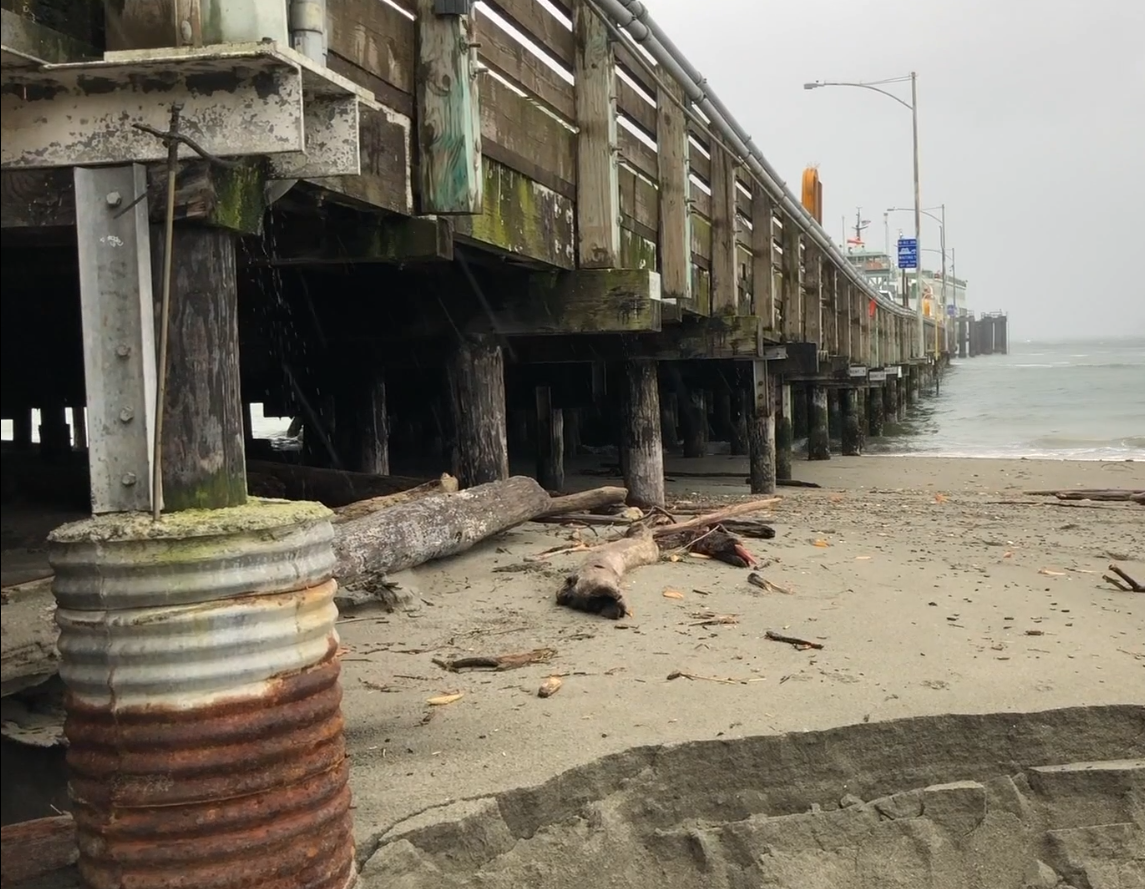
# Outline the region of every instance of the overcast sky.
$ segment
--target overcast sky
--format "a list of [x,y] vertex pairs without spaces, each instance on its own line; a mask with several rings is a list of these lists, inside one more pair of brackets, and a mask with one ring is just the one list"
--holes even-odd
[[[707,79],[798,197],[802,168],[817,163],[824,190],[824,225],[835,240],[842,239],[842,217],[851,225],[857,206],[871,222],[866,243],[882,249],[884,210],[912,205],[910,113],[889,99],[863,89],[837,88],[804,91],[806,80],[873,81],[918,71],[923,207],[946,204],[947,245],[956,251],[958,276],[969,279],[968,304],[977,311],[1008,310],[1014,334],[1022,339],[1145,333],[1145,0],[708,0],[645,0],[653,17]],[[914,228],[910,213],[891,215],[891,239]],[[938,247],[938,225],[924,218],[923,247]],[[887,86],[909,101],[909,84]],[[927,253],[924,262],[937,265],[939,254]]]

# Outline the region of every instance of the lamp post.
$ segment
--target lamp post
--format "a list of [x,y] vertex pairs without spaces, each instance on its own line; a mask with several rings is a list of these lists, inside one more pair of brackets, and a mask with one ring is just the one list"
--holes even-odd
[[[917,73],[912,72],[907,76],[872,82],[833,82],[817,81],[804,84],[804,89],[809,90],[826,87],[853,87],[871,90],[887,96],[907,108],[912,114],[913,174],[914,196],[915,232],[916,243],[921,251],[921,218],[922,214],[920,186],[918,122]],[[925,357],[926,351],[923,311],[921,293],[921,263],[919,262],[916,272],[918,339],[920,357]],[[880,87],[885,84],[901,83],[909,80],[911,87],[911,99],[909,103]]]

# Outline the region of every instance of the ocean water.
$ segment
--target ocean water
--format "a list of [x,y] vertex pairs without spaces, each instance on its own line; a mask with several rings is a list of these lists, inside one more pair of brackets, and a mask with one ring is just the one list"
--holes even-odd
[[1145,460],[1145,338],[1012,343],[1009,354],[956,360],[943,378],[938,397],[924,397],[903,422],[886,427],[884,438],[868,441],[871,454],[1107,460]]

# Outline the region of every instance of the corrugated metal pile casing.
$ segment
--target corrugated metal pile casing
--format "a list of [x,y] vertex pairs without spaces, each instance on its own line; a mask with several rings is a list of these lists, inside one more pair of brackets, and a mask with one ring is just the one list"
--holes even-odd
[[70,779],[83,880],[94,889],[343,889],[355,881],[348,767],[343,738],[330,512],[317,504],[254,501],[234,509],[174,513],[155,523],[139,514],[104,516],[58,528],[50,537],[63,680],[68,688],[66,725]]

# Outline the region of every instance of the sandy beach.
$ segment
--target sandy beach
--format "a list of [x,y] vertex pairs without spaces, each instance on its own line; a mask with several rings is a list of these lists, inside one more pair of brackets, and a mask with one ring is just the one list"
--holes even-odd
[[[747,570],[689,557],[638,569],[630,577],[626,594],[636,613],[619,623],[558,608],[553,598],[565,575],[583,556],[534,557],[547,549],[618,532],[529,524],[464,555],[394,576],[414,599],[408,610],[392,614],[360,613],[343,617],[345,713],[353,767],[357,834],[363,849],[408,815],[442,803],[539,783],[573,766],[634,746],[801,731],[920,715],[1029,711],[1071,706],[1145,702],[1145,600],[1101,581],[1112,558],[1134,577],[1145,577],[1145,509],[1124,504],[1067,503],[1021,495],[1031,489],[1145,487],[1145,464],[1018,460],[840,457],[821,463],[796,462],[795,475],[821,489],[781,489],[782,501],[766,514],[778,533],[773,541],[748,541],[765,577],[791,593],[766,592],[746,583]],[[678,477],[673,472],[740,472],[745,458],[711,457],[701,460],[667,459],[670,498],[704,504],[747,496],[740,479]],[[432,659],[524,651],[542,646],[557,650],[551,663],[502,672],[446,673]],[[824,649],[803,651],[764,638],[768,629],[820,642]],[[563,676],[562,690],[548,700],[536,697],[541,682],[553,673]],[[430,707],[429,697],[460,692],[455,703]],[[707,625],[711,615],[735,615],[735,624]],[[607,480],[581,476],[569,486],[591,487]],[[676,671],[703,678],[666,678]]]

